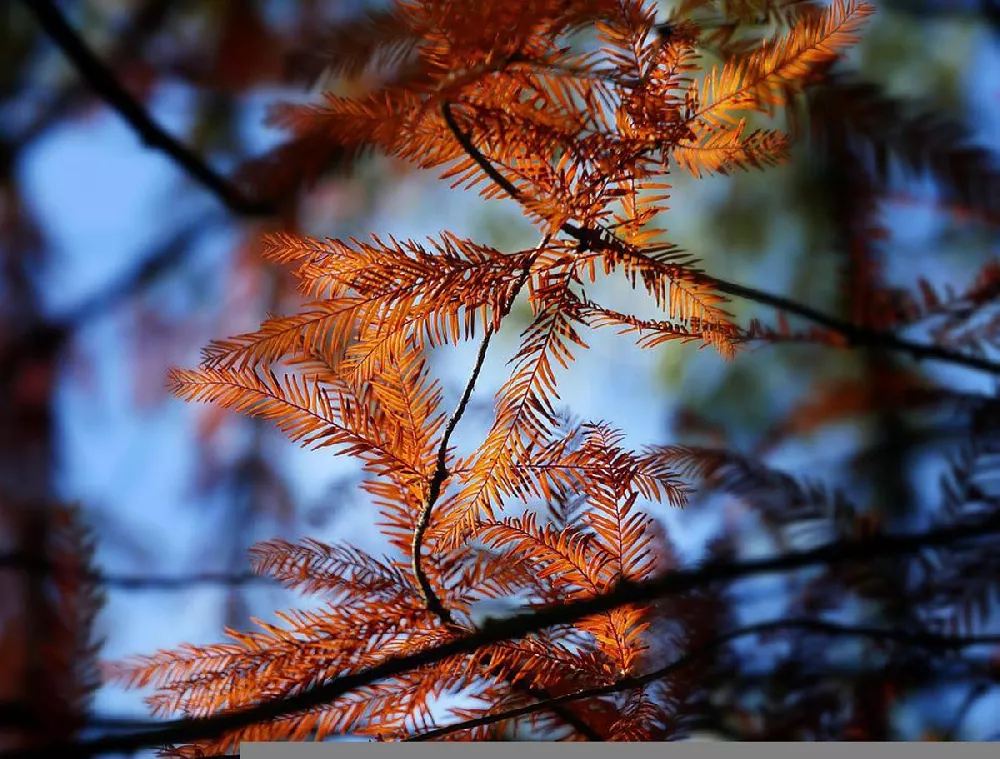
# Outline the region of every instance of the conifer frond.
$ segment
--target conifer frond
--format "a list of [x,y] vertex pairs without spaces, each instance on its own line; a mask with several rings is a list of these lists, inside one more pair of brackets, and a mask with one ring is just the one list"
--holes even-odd
[[411,344],[395,354],[395,361],[387,366],[385,370],[372,380],[373,399],[377,404],[382,414],[390,418],[392,422],[388,427],[394,431],[392,445],[401,457],[410,456],[415,468],[425,472],[432,472],[437,452],[437,438],[445,422],[444,414],[438,412],[441,399],[441,388],[436,380],[428,382],[430,371],[421,352]]
[[635,344],[643,348],[651,348],[671,340],[677,340],[683,343],[702,339],[701,334],[693,332],[683,324],[660,320],[642,319],[600,306],[595,303],[588,302],[581,305],[581,311],[590,326],[595,328],[604,327],[618,327],[618,334],[639,333]]
[[[152,657],[142,657],[118,666],[117,676],[138,685],[160,683],[160,692],[149,701],[157,714],[180,711],[190,716],[234,709],[260,699],[290,694],[349,669],[361,669],[393,655],[403,647],[417,649],[441,644],[449,634],[427,626],[426,612],[413,606],[413,598],[383,596],[379,605],[363,602],[363,592],[359,588],[353,604],[330,604],[321,611],[280,615],[282,626],[257,623],[262,631],[253,633],[228,632],[237,643],[201,647],[187,646],[180,653],[162,652]],[[426,710],[426,700],[466,678],[468,674],[452,666],[432,669],[408,673],[395,680],[366,687],[326,707],[284,719],[277,724],[232,732],[218,741],[206,742],[203,747],[225,752],[244,740],[255,740],[265,735],[287,739],[323,738],[348,731],[376,731],[417,718]],[[382,614],[372,614],[379,607]]]
[[[918,563],[920,571],[915,590],[922,618],[933,628],[955,634],[970,635],[982,626],[992,613],[1000,584],[1000,562],[989,542],[985,539],[962,550],[943,548],[926,551]],[[940,477],[940,510],[934,517],[936,522],[955,524],[967,523],[1000,512],[1000,493],[996,487],[1000,438],[1000,404],[991,396],[969,404],[965,413],[960,414],[971,435],[970,443],[954,454],[948,471]]]
[[[694,473],[701,472],[703,484],[710,489],[736,496],[750,509],[759,516],[765,525],[781,540],[805,536],[814,541],[835,532],[840,519],[850,519],[859,511],[842,490],[829,487],[820,482],[793,476],[768,466],[760,461],[731,451],[691,447],[657,449],[650,449],[649,454],[654,461],[665,456],[668,467],[681,466],[686,459]],[[795,536],[786,533],[794,530]]]
[[[35,600],[35,616],[31,621],[37,638],[25,641],[36,652],[26,656],[31,686],[23,697],[31,719],[48,739],[75,740],[86,728],[93,698],[101,684],[98,656],[103,641],[96,636],[96,624],[106,596],[98,582],[95,558],[96,541],[79,506],[50,505],[34,518],[47,520],[43,558],[49,563],[49,573],[39,580],[40,598]],[[6,617],[6,632],[24,622]],[[11,647],[5,649],[5,656],[24,656],[24,652]],[[0,495],[0,504],[8,509],[12,506]],[[25,613],[13,607],[4,614]],[[17,687],[15,682],[5,682],[6,688]]]
[[828,76],[821,87],[810,94],[805,112],[791,111],[793,135],[807,137],[818,146],[831,139],[841,140],[845,137],[861,141],[870,158],[868,169],[880,188],[887,188],[894,179],[892,158],[898,160],[910,172],[932,171],[944,192],[944,200],[954,202],[987,219],[1000,219],[1000,167],[992,150],[976,145],[975,134],[947,114],[939,112],[925,103],[892,96],[879,85],[860,79],[856,75],[836,73]]
[[[512,465],[515,473],[513,480],[516,484],[514,495],[525,502],[534,497],[550,505],[565,499],[570,492],[578,491],[581,477],[586,477],[593,466],[589,461],[576,455],[581,428],[579,424],[569,422],[557,414],[557,421],[547,436],[538,436],[529,442],[522,458]],[[452,473],[461,477],[471,473],[475,461],[465,461],[457,464]]]
[[[656,561],[651,552],[654,537],[650,530],[652,518],[636,509],[641,464],[632,454],[620,446],[621,434],[606,425],[585,426],[583,445],[574,454],[598,464],[582,482],[588,506],[582,513],[581,524],[587,528],[584,532],[573,526],[538,525],[534,514],[499,521],[484,521],[477,532],[477,537],[493,547],[515,546],[506,550],[512,555],[529,558],[537,577],[549,581],[562,597],[579,597],[604,591],[623,579],[645,576],[652,571]],[[648,626],[643,608],[628,606],[577,624],[580,629],[591,633],[598,648],[615,665],[609,670],[623,675],[631,672],[646,646],[641,636]]]
[[[599,667],[603,660],[583,640],[561,639],[559,635],[540,635],[512,643],[498,644],[485,649],[480,656],[480,660],[496,677],[498,682],[509,681],[536,689],[543,688],[553,695],[606,683],[611,679]],[[494,698],[494,704],[505,703],[509,705],[524,700],[519,691],[509,692],[497,692]]]
[[680,143],[671,152],[671,157],[682,168],[699,179],[703,173],[716,173],[727,175],[736,169],[762,168],[780,163],[787,155],[789,148],[788,137],[781,132],[769,130],[756,130],[748,134],[744,134],[746,120],[742,119],[734,125],[718,127],[714,129],[705,129],[700,121],[691,127],[696,136],[696,142],[692,144]]
[[[668,246],[639,253],[629,246],[613,244],[594,254],[580,257],[577,264],[578,270],[585,271],[593,282],[596,277],[594,259],[600,259],[606,273],[611,273],[620,267],[634,288],[638,277],[658,308],[667,311],[669,318],[678,320],[681,328],[699,335],[705,343],[713,346],[725,357],[732,358],[741,333],[739,329],[730,319],[731,314],[719,306],[728,299],[715,291],[713,284],[704,278],[701,271],[690,265],[690,257]],[[667,325],[661,324],[655,331],[665,334],[671,334]],[[585,308],[586,313],[597,316],[593,311]],[[613,312],[606,312],[606,316],[613,318]],[[598,319],[598,325],[609,323]],[[650,321],[650,328],[657,323]]]
[[599,545],[616,558],[612,568],[617,579],[642,577],[652,569],[653,561],[650,555],[651,536],[647,532],[653,519],[635,507],[639,494],[635,481],[639,475],[640,464],[631,452],[621,447],[622,434],[606,425],[594,425],[588,428],[581,452],[590,454],[593,459],[601,464],[602,471],[593,472],[583,485],[591,507],[584,515],[584,520],[594,531]]
[[271,317],[255,332],[215,342],[203,351],[205,365],[212,367],[252,366],[269,363],[295,351],[323,352],[339,358],[340,371],[352,373],[354,383],[372,377],[382,365],[390,364],[411,340],[417,350],[473,337],[478,314],[483,325],[495,329],[535,251],[507,254],[446,233],[426,247],[413,241],[382,240],[373,236],[373,243],[308,240],[288,235],[272,236],[266,242],[266,256],[281,263],[304,258],[296,273],[309,296],[320,299],[306,304],[302,313],[287,317]]
[[[496,548],[506,545],[510,556],[528,558],[533,566],[535,575],[552,586],[552,592],[562,598],[584,598],[606,591],[621,576],[614,566],[621,566],[621,557],[603,547],[593,534],[572,527],[559,530],[550,525],[538,525],[535,514],[528,514],[523,517],[507,518],[500,521],[483,521],[477,537]],[[627,674],[645,647],[640,638],[646,626],[641,620],[639,611],[631,606],[618,609],[579,621],[575,627],[592,635],[591,643],[603,659],[596,672],[614,676]]]
[[856,42],[858,32],[865,18],[874,12],[874,8],[863,0],[835,0],[830,6],[803,15],[784,37],[765,42],[750,56],[735,59],[711,71],[700,88],[690,90],[689,101],[692,105],[687,117],[688,121],[700,120],[709,126],[718,127],[736,122],[736,113],[742,110],[752,110],[771,114],[777,106],[788,104],[792,96],[814,79],[815,73],[831,63],[839,54],[839,50]]
[[396,7],[374,9],[366,8],[356,17],[336,24],[311,43],[304,55],[295,56],[294,74],[309,80],[316,80],[324,71],[330,74],[357,77],[368,69],[392,70],[408,62],[414,57],[421,40],[419,32],[410,25]]
[[601,585],[601,566],[614,560],[614,556],[595,547],[595,542],[590,534],[574,528],[559,530],[550,525],[539,525],[534,514],[529,513],[522,517],[510,517],[500,521],[483,520],[476,537],[487,545],[498,549],[505,546],[514,546],[507,549],[507,556],[516,557],[523,552],[530,560],[537,577],[559,584],[563,592],[575,597],[596,592]]
[[619,712],[620,716],[609,726],[609,740],[624,741],[648,741],[652,731],[659,729],[670,719],[670,712],[664,708],[662,701],[658,702],[651,699],[644,688],[627,691]]
[[356,315],[366,304],[365,300],[356,296],[346,296],[338,300],[318,301],[307,304],[302,312],[289,316],[271,316],[254,332],[242,334],[228,339],[213,341],[202,350],[202,367],[223,370],[252,371],[259,366],[267,367],[300,347],[307,352],[332,356],[342,356],[352,336]]
[[551,359],[567,369],[572,357],[569,348],[570,343],[586,348],[561,300],[553,296],[542,307],[531,325],[524,331],[520,348],[512,361],[514,365],[512,376],[498,392],[494,424],[473,462],[470,474],[465,477],[465,485],[460,495],[465,515],[457,525],[459,531],[470,528],[481,513],[492,519],[495,506],[499,505],[503,496],[515,492],[518,480],[514,464],[524,459],[530,439],[543,438],[558,421],[551,399],[558,397]]
[[328,545],[309,538],[296,545],[280,538],[258,543],[252,547],[250,553],[253,568],[256,573],[272,576],[288,586],[309,593],[325,592],[340,595],[357,594],[364,597],[375,596],[392,589],[407,588],[409,584],[407,576],[398,569],[377,559],[361,549],[346,545]]
[[249,369],[216,369],[208,367],[196,370],[173,370],[171,374],[172,390],[180,397],[186,400],[215,403],[252,416],[273,420],[278,428],[292,439],[315,447],[340,446],[345,454],[362,458],[376,471],[405,473],[418,478],[423,475],[392,451],[384,431],[375,425],[366,399],[353,398],[344,391],[336,392],[322,386],[313,379],[287,374],[280,378],[269,370],[259,372]]
[[[398,239],[318,240],[282,232],[265,237],[264,257],[292,268],[307,302],[294,316],[269,316],[256,331],[209,344],[200,368],[171,373],[175,394],[272,421],[293,440],[359,458],[390,554],[381,558],[350,545],[271,539],[252,548],[254,569],[326,602],[319,609],[286,612],[252,632],[229,631],[230,643],[160,652],[111,668],[118,680],[158,688],[149,703],[156,714],[211,715],[294,694],[344,673],[356,673],[396,655],[428,650],[475,628],[476,604],[506,599],[534,610],[600,594],[678,565],[671,541],[642,502],[684,506],[691,478],[739,494],[770,521],[821,519],[829,502],[826,493],[725,451],[663,446],[630,451],[621,432],[607,423],[575,424],[558,412],[555,364],[568,369],[583,325],[638,333],[638,346],[649,349],[671,340],[698,341],[731,358],[738,345],[763,334],[735,324],[719,284],[689,255],[660,239],[658,216],[667,211],[669,171],[678,166],[696,176],[769,166],[785,157],[788,139],[777,131],[748,131],[742,112],[784,106],[848,45],[871,8],[861,0],[835,0],[831,8],[799,12],[795,0],[726,0],[723,9],[733,28],[715,35],[729,57],[696,87],[698,25],[685,25],[673,39],[662,32],[651,0],[399,1],[351,22],[328,37],[327,67],[347,77],[392,68],[367,91],[353,96],[326,92],[324,104],[283,106],[274,117],[293,131],[292,146],[348,161],[372,149],[409,161],[490,198],[510,195],[546,236],[536,249],[506,253],[447,232],[425,243]],[[169,750],[175,756],[230,753],[246,740],[321,740],[346,733],[398,740],[436,727],[431,705],[442,695],[463,693],[482,705],[450,710],[452,718],[473,718],[537,704],[503,727],[542,729],[563,739],[664,740],[675,736],[684,700],[696,689],[690,672],[665,685],[631,686],[657,652],[651,644],[661,634],[678,653],[709,637],[721,616],[697,620],[698,599],[684,598],[650,604],[633,604],[399,674],[304,711]],[[495,417],[482,446],[459,454],[450,438],[466,409],[490,345],[525,285],[532,314],[495,401]],[[455,412],[446,420],[427,351],[478,336],[483,335],[474,369]],[[603,274],[621,271],[667,318],[641,318],[609,309],[576,292]],[[734,30],[754,13],[779,24],[795,21],[789,33],[746,54]],[[555,705],[535,702],[597,685],[621,691]],[[600,50],[578,54],[570,34],[595,26]],[[498,727],[454,731],[449,737],[486,738]],[[530,509],[500,519],[495,514],[516,498]],[[718,0],[686,0],[683,13],[711,9]],[[834,510],[854,525],[856,514],[838,501]]]

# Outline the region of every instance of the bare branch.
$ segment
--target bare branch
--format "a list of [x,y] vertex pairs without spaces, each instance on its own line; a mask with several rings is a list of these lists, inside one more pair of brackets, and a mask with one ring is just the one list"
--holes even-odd
[[103,64],[75,32],[51,0],[25,0],[24,5],[34,16],[50,38],[73,64],[79,74],[105,102],[120,114],[136,132],[144,144],[164,152],[193,179],[211,192],[233,212],[245,216],[266,216],[275,212],[273,203],[250,199],[206,164],[203,160],[159,126],[124,88],[108,67]]
[[451,613],[436,594],[421,564],[421,557],[424,537],[430,522],[430,518],[433,507],[440,495],[445,481],[449,475],[446,465],[447,450],[451,437],[467,406],[484,362],[494,332],[487,326],[470,376],[456,409],[448,421],[438,449],[435,471],[428,485],[426,498],[415,525],[412,543],[412,569],[422,598],[426,608],[440,618],[443,624],[450,626],[455,624]]
[[[269,576],[250,573],[200,572],[173,576],[108,574],[104,573],[91,573],[84,575],[79,579],[107,588],[124,591],[177,591],[204,585],[213,585],[228,587],[252,584],[276,584],[275,580]],[[0,554],[0,570],[27,572],[43,575],[52,569],[34,557],[21,553]]]

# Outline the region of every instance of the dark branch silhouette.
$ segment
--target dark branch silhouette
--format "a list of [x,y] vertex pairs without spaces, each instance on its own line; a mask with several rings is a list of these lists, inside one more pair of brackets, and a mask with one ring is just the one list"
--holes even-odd
[[152,730],[81,740],[69,745],[52,744],[39,749],[14,750],[0,755],[0,759],[43,759],[55,751],[82,758],[115,752],[129,752],[148,747],[216,738],[226,732],[326,704],[360,687],[456,656],[473,652],[486,645],[517,639],[555,625],[566,624],[628,604],[644,603],[721,583],[763,574],[787,572],[809,566],[842,564],[878,556],[883,559],[913,555],[927,548],[953,545],[957,542],[1000,533],[1000,515],[976,522],[917,533],[875,536],[856,540],[835,542],[807,551],[800,551],[739,563],[717,563],[690,570],[678,570],[645,582],[622,581],[613,592],[568,602],[499,620],[491,620],[475,633],[458,637],[434,648],[403,656],[397,656],[359,672],[347,674],[292,695],[262,702],[252,707],[199,719],[177,719]]
[[79,74],[105,102],[121,115],[147,146],[161,150],[192,178],[212,193],[232,212],[245,216],[266,216],[275,212],[274,203],[248,198],[238,189],[212,169],[199,157],[158,125],[125,89],[108,68],[99,60],[68,23],[55,4],[49,0],[25,0],[24,5],[34,16],[50,38],[72,63]]
[[903,630],[841,624],[811,619],[779,619],[747,626],[725,633],[685,654],[664,666],[642,675],[625,677],[609,685],[584,689],[547,700],[446,726],[415,735],[404,740],[412,742],[433,740],[459,731],[487,725],[527,715],[558,705],[638,688],[669,676],[700,659],[709,656],[737,638],[783,630],[800,630],[811,634],[838,637],[858,637],[898,643],[936,651],[948,651],[980,645],[1000,645],[1000,635],[963,637],[911,632]]
[[[959,353],[940,346],[917,343],[891,334],[868,328],[831,316],[811,307],[788,298],[702,273],[702,278],[720,292],[753,301],[800,317],[840,335],[852,347],[862,346],[879,347],[906,353],[918,360],[937,360],[1000,375],[1000,363],[976,356]],[[442,114],[452,133],[472,160],[499,186],[514,199],[521,202],[521,195],[513,183],[506,179],[458,126],[449,103],[442,104]],[[585,246],[604,249],[632,249],[629,245],[605,228],[595,231],[581,228],[571,222],[566,222],[559,229]]]
[[[131,14],[115,43],[109,46],[105,59],[109,68],[115,69],[140,55],[143,48],[167,19],[172,8],[177,5],[169,0],[147,0]],[[78,80],[66,82],[53,97],[41,106],[30,124],[14,136],[8,147],[12,156],[16,156],[49,128],[81,107],[90,100],[87,93],[86,81]]]
[[[434,740],[456,732],[528,715],[558,705],[628,690],[665,678],[700,659],[711,655],[738,638],[778,631],[803,631],[820,636],[868,638],[874,640],[894,642],[937,652],[950,651],[982,645],[1000,645],[1000,635],[964,636],[917,634],[901,630],[849,625],[809,619],[778,619],[743,627],[723,634],[657,669],[645,674],[622,679],[609,685],[584,689],[540,702],[445,726],[414,735],[404,740],[410,743]],[[134,730],[155,728],[163,723],[152,719],[95,714],[87,720],[88,726],[108,730]],[[25,712],[15,703],[0,703],[0,723],[9,724],[13,720],[24,719]],[[969,701],[983,694],[983,687],[975,687],[958,711],[959,718],[968,710]],[[843,673],[855,676],[871,671],[866,669],[846,669]]]
[[[105,588],[126,591],[156,590],[165,591],[177,591],[201,585],[216,585],[226,587],[251,584],[276,584],[275,580],[269,576],[250,573],[201,572],[197,573],[169,576],[141,575],[127,575],[108,573],[83,573],[79,580],[97,584]],[[0,555],[0,571],[24,571],[44,575],[53,569],[31,555],[18,553]]]

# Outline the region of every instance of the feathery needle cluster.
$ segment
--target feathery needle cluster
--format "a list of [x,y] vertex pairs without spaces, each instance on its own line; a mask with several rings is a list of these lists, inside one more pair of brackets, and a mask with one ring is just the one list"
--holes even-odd
[[[157,687],[149,702],[158,715],[208,716],[287,696],[394,656],[429,649],[475,629],[474,606],[489,599],[516,597],[527,607],[549,606],[609,591],[624,580],[643,580],[676,565],[669,537],[648,510],[650,503],[681,507],[703,462],[695,449],[661,446],[628,450],[620,432],[605,422],[575,424],[557,413],[557,372],[568,368],[590,328],[632,333],[644,349],[669,341],[696,342],[730,358],[751,335],[734,322],[723,297],[689,254],[666,242],[651,222],[668,208],[671,170],[700,176],[767,167],[787,156],[788,135],[750,125],[786,106],[854,41],[872,7],[861,0],[841,0],[783,15],[772,37],[744,46],[704,71],[694,22],[676,22],[666,36],[649,0],[402,0],[348,25],[331,44],[329,65],[335,74],[374,73],[380,84],[360,97],[328,94],[321,105],[281,107],[275,119],[297,134],[318,134],[354,157],[376,150],[431,170],[488,198],[512,196],[539,228],[540,244],[508,253],[445,232],[433,240],[318,240],[276,233],[265,241],[268,259],[293,266],[307,302],[299,314],[269,318],[256,331],[210,344],[199,367],[172,372],[175,393],[272,421],[293,440],[359,458],[392,555],[380,557],[348,545],[270,540],[253,548],[254,569],[326,600],[320,611],[291,611],[254,632],[229,631],[232,644],[184,647],[114,666],[113,675],[133,685]],[[640,675],[710,634],[694,596],[623,607],[419,669],[358,689],[324,706],[227,733],[223,738],[168,749],[178,757],[233,752],[242,741],[317,740],[348,733],[394,741],[439,728],[435,699],[462,692],[471,705],[446,709],[451,722],[473,720],[584,689],[631,683],[627,688],[521,715],[507,722],[566,739],[663,740],[678,731],[677,711],[693,684],[690,670],[648,683]],[[519,297],[527,298],[532,315],[495,402],[495,419],[478,449],[460,453],[449,440],[468,403],[490,341]],[[448,416],[425,354],[436,346],[480,339],[477,361],[458,407]],[[664,312],[650,320],[605,307],[584,292],[601,275],[623,274]],[[477,724],[444,737],[466,740],[493,738],[504,725]],[[515,517],[501,513],[517,502],[532,507]]]

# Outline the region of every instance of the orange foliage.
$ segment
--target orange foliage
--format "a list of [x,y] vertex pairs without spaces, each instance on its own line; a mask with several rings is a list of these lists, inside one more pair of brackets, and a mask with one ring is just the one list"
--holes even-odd
[[[157,714],[215,715],[302,690],[341,673],[359,671],[396,654],[430,648],[474,629],[475,603],[517,595],[533,608],[608,591],[624,578],[643,579],[672,565],[670,544],[643,503],[684,504],[687,491],[680,473],[697,467],[697,454],[679,449],[627,450],[620,433],[604,423],[570,425],[556,412],[557,370],[567,370],[588,329],[614,325],[648,349],[670,340],[701,343],[729,357],[748,336],[722,307],[726,300],[683,252],[658,241],[650,222],[667,208],[672,168],[699,176],[767,166],[785,158],[789,138],[778,130],[752,129],[751,120],[785,106],[852,42],[872,7],[861,0],[837,0],[828,8],[782,11],[787,2],[756,3],[789,27],[771,39],[729,47],[735,53],[702,76],[693,22],[665,35],[648,0],[401,0],[339,33],[329,55],[330,70],[353,75],[377,70],[377,89],[353,98],[328,94],[322,105],[282,107],[276,120],[351,156],[373,149],[433,169],[488,198],[511,194],[540,229],[541,242],[530,250],[503,252],[444,232],[437,240],[320,241],[283,234],[266,239],[267,258],[292,265],[309,302],[299,314],[269,318],[257,331],[211,344],[199,368],[172,373],[176,394],[272,420],[293,439],[361,458],[394,555],[381,558],[349,546],[269,541],[254,548],[255,567],[290,585],[326,597],[323,610],[290,612],[256,632],[228,631],[234,642],[161,653],[116,667],[116,676],[134,686],[157,685],[150,702]],[[605,686],[642,674],[651,654],[650,626],[658,620],[686,618],[665,601],[653,606],[633,605],[367,686],[324,706],[170,751],[179,755],[232,752],[244,740],[321,740],[344,732],[398,740],[437,726],[431,703],[445,692],[475,696],[479,706],[450,709],[451,721],[472,719],[585,687]],[[661,740],[673,735],[680,681],[644,685],[511,719],[568,739]],[[449,444],[490,344],[518,296],[527,298],[533,314],[496,401],[495,419],[479,449],[461,455]],[[425,350],[480,336],[483,342],[463,400],[450,418],[440,410],[441,394],[424,361]],[[621,270],[665,312],[662,319],[643,319],[604,307],[582,293],[583,280],[596,281],[598,268],[606,275]],[[575,53],[568,36],[583,29],[596,29],[599,50]],[[497,514],[517,501],[548,504],[541,513]],[[474,727],[447,736],[475,740],[497,735],[492,727]],[[691,620],[673,642],[684,649],[700,635]],[[727,42],[748,9],[735,5]]]

